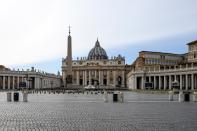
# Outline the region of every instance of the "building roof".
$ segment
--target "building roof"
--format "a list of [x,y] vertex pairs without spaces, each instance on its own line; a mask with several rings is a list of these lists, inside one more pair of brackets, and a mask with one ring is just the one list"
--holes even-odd
[[180,56],[184,56],[186,54],[177,54],[173,53],[161,52],[147,51],[141,51],[138,53],[150,53],[159,54],[172,55]]
[[197,40],[196,40],[194,41],[193,41],[187,44],[188,45],[190,45],[197,44]]

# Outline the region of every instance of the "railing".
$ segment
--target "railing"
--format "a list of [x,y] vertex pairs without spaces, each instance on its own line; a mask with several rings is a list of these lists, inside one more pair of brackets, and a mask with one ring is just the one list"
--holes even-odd
[[162,69],[158,70],[160,69],[154,70],[133,70],[130,72],[131,74],[134,73],[158,73],[173,72],[181,72],[188,71],[192,71],[196,70],[197,72],[197,67],[188,67],[186,68],[182,68],[168,69],[164,69],[160,70]]

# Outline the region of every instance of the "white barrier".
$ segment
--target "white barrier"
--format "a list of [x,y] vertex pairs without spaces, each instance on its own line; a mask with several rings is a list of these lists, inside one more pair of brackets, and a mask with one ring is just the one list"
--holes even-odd
[[104,102],[108,102],[108,94],[105,90],[104,95]]
[[174,93],[173,91],[169,91],[169,101],[173,101],[173,97]]
[[179,91],[179,102],[183,102],[184,100],[184,96],[183,91]]
[[12,94],[13,93],[9,92],[7,94],[7,101],[10,102],[12,101]]
[[28,102],[28,93],[27,92],[23,92],[23,102]]

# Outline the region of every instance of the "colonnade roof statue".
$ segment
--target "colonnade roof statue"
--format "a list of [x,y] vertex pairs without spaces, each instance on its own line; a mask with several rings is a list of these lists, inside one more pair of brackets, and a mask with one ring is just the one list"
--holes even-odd
[[97,40],[95,44],[94,48],[91,49],[88,55],[88,60],[95,59],[93,60],[97,59],[95,60],[104,59],[108,59],[108,57],[106,51],[101,47],[99,42],[97,37]]

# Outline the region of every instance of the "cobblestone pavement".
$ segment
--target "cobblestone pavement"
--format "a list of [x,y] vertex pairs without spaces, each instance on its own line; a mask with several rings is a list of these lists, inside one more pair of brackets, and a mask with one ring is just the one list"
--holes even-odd
[[6,102],[6,93],[0,93],[0,131],[27,131],[25,130],[33,131],[176,131],[197,131],[197,103],[191,102],[185,102],[181,103],[177,102],[167,102],[168,96],[166,95],[141,95],[133,93],[125,93],[125,103],[114,103],[112,102],[104,103],[102,94],[95,95],[91,94],[29,94],[28,98],[29,102],[26,103],[21,101],[21,96],[20,98],[20,102]]

